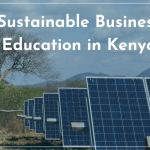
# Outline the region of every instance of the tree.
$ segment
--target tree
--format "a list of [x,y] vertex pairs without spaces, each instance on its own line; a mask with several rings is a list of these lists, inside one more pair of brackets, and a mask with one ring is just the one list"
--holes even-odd
[[[19,42],[19,37],[22,37],[22,49],[24,49],[24,43],[28,43],[27,47],[29,44],[29,42],[33,44],[32,45],[37,42],[41,43],[40,42],[41,40],[39,37],[31,35],[32,34],[26,34],[24,31],[18,30],[14,28],[0,28],[0,81],[2,81],[8,74],[12,73],[21,72],[25,73],[25,76],[28,76],[33,75],[41,78],[47,80],[53,79],[57,79],[60,77],[60,73],[56,72],[54,69],[54,60],[50,57],[48,57],[48,52],[45,51],[40,49],[41,50],[33,50],[35,49],[29,50],[16,50],[13,48],[13,44],[17,42]],[[12,50],[3,50],[3,38],[9,38],[7,37],[12,38],[11,45]],[[2,71],[2,68],[5,69],[3,73]]]

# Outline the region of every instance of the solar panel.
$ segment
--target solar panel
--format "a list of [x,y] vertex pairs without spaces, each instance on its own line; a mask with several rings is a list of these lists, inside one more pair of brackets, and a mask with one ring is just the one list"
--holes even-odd
[[[30,99],[28,101],[28,116],[32,116],[33,118],[33,110],[34,104],[34,100]],[[29,120],[29,130],[34,130],[34,121],[33,120]]]
[[[28,101],[24,101],[24,113],[23,114],[28,116]],[[29,125],[28,119],[27,121],[24,117],[24,127],[28,127]]]
[[58,89],[59,93],[59,100],[60,106],[61,122],[62,132],[63,146],[66,147],[90,147],[91,144],[90,141],[89,131],[72,131],[70,127],[72,122],[83,122],[87,124],[88,124],[87,114],[86,107],[85,96],[87,93],[87,89],[83,88],[60,88]]
[[[42,108],[43,104],[42,106],[43,102],[43,98],[39,97],[35,97],[34,100],[34,117],[39,117],[43,118],[43,112]],[[36,134],[43,134],[43,120],[39,121],[35,121],[35,130]]]
[[59,118],[58,113],[58,107],[57,103],[58,99],[58,93],[43,93],[43,97],[44,111],[44,119],[45,135],[45,139],[50,140],[60,140],[59,124],[47,124],[46,122],[47,118],[57,118],[57,119]]
[[88,95],[89,99],[88,103],[90,107],[91,120],[92,124],[92,129],[94,140],[94,146],[96,146],[96,149],[105,149],[111,147],[111,149],[121,149],[122,146],[125,150],[132,146],[135,149],[141,148],[144,150],[143,145],[146,136],[150,135],[150,117],[148,105],[148,100],[146,96],[145,84],[143,78],[137,78],[139,77],[132,78],[114,77],[87,77],[86,79],[88,90]]

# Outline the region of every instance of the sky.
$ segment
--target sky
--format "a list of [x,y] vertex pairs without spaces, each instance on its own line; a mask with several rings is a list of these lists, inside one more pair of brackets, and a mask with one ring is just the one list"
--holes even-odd
[[[36,4],[0,4],[0,15],[3,14],[7,16],[5,20],[10,19],[24,19],[26,15],[31,19],[41,19],[41,15],[46,19],[62,19],[66,20],[66,14],[69,14],[69,18],[76,20],[76,15],[79,14],[80,21],[86,18],[89,22],[86,27],[81,27],[83,26],[77,27],[75,26],[71,28],[67,27],[42,27],[34,28],[30,26],[28,27],[16,28],[19,30],[23,30],[28,33],[35,35],[41,38],[41,42],[52,42],[52,38],[56,40],[61,39],[61,43],[70,42],[68,43],[79,42],[81,45],[81,50],[73,50],[71,49],[67,51],[65,50],[51,50],[47,51],[47,57],[52,58],[55,62],[55,70],[60,72],[62,77],[60,80],[66,79],[77,74],[82,73],[88,72],[97,73],[102,73],[110,75],[119,75],[132,77],[136,76],[142,72],[150,67],[150,51],[146,46],[141,54],[140,53],[140,48],[137,43],[146,43],[146,45],[150,42],[150,27],[146,27],[147,23],[146,22],[145,27],[139,27],[137,23],[135,27],[106,27],[106,20],[115,20],[120,19],[124,20],[124,16],[126,16],[126,20],[133,19],[137,22],[141,19],[146,21],[150,19],[150,6],[150,1],[147,0],[141,2],[144,3],[149,3],[149,4],[85,4],[88,3],[142,3],[138,0],[134,1],[124,0],[121,1],[117,0],[100,0],[62,0],[41,0],[32,1],[26,0],[21,2],[22,3],[78,3],[83,3],[81,4]],[[6,77],[6,80],[12,84],[17,85],[33,84],[45,81],[44,79],[32,77],[29,79],[24,80],[24,73],[17,73],[12,78],[11,74]],[[101,44],[101,50],[88,50],[88,39],[91,39],[91,43],[98,42]],[[104,15],[105,27],[96,27],[96,15]],[[117,38],[119,39],[114,43],[119,50],[108,50],[108,38],[112,39]],[[130,51],[128,45],[134,41],[137,45],[136,51],[133,48]],[[119,44],[123,42],[127,44],[126,50],[120,50]],[[19,3],[21,1],[15,0],[8,1],[8,0],[4,3]]]

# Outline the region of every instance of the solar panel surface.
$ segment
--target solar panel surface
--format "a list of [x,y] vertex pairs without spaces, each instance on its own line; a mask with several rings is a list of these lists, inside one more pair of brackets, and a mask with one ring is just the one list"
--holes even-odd
[[134,149],[142,149],[144,150],[143,145],[146,136],[150,135],[150,117],[148,105],[148,100],[146,96],[145,86],[142,78],[113,78],[91,77],[87,77],[87,82],[89,102],[92,125],[93,132],[94,142],[96,149],[105,149],[110,147],[112,149],[121,149],[122,146],[124,150],[125,149],[129,149],[130,145]]
[[[43,98],[39,97],[35,97],[34,100],[34,117],[42,117],[43,119],[43,111],[42,106],[43,102]],[[35,130],[36,134],[43,134],[43,120],[39,121],[35,121]]]
[[87,131],[71,131],[70,126],[71,126],[71,122],[83,122],[88,124],[87,114],[86,109],[85,96],[87,93],[87,89],[83,88],[59,88],[59,98],[61,119],[62,135],[63,142],[63,146],[69,147],[90,147],[90,139],[89,132]]
[[[28,115],[33,117],[33,111],[34,107],[33,109],[34,105],[34,100],[29,99],[28,102]],[[34,130],[34,121],[33,120],[29,120],[29,130]]]
[[[24,101],[24,115],[27,115],[28,117],[28,101]],[[27,121],[24,117],[24,127],[28,127],[29,125],[28,119]]]
[[44,111],[44,118],[45,134],[45,139],[49,140],[47,139],[53,140],[51,139],[59,140],[60,138],[59,124],[47,124],[46,122],[47,118],[59,118],[58,113],[58,107],[57,103],[58,99],[58,93],[43,93],[43,97]]

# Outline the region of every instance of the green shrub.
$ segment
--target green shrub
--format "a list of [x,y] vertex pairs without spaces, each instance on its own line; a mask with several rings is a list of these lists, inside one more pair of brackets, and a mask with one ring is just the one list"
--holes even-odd
[[0,109],[8,110],[12,110],[12,109],[14,110],[23,109],[23,105],[25,100],[32,99],[34,99],[34,97],[43,97],[43,94],[41,90],[37,88],[33,89],[29,87],[18,87],[11,85],[12,86],[8,86],[2,85],[4,84],[0,82]]
[[[6,86],[3,81],[1,82],[0,83],[0,110],[23,110],[24,101],[30,99],[34,99],[34,97],[43,97],[43,93],[40,89],[36,88],[33,89],[29,87],[18,87],[13,85],[9,86]],[[21,113],[19,112],[7,113],[9,112],[0,112],[0,126],[7,128],[9,128],[9,132],[10,130],[12,131],[16,130],[14,125],[16,120],[16,115],[18,114],[22,114],[22,111]],[[17,124],[16,125],[17,127]]]

